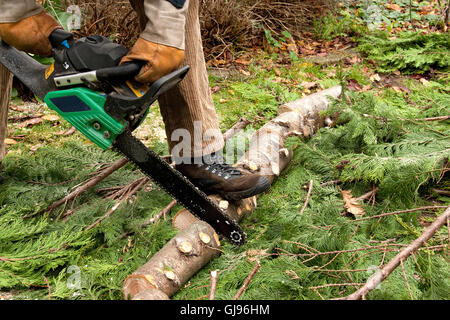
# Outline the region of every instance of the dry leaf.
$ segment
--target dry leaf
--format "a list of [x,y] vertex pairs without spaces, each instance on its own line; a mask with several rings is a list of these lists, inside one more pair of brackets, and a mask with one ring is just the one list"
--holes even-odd
[[73,134],[76,130],[76,128],[74,127],[72,127],[62,135],[67,136],[68,136]]
[[381,76],[380,78],[379,74],[375,74],[371,76],[370,75],[370,80],[373,81],[377,81],[377,82],[381,81]]
[[220,87],[218,86],[214,86],[216,87],[211,88],[211,94],[213,94],[219,91],[220,91]]
[[365,212],[359,204],[359,203],[352,195],[351,190],[341,190],[341,191],[343,198],[345,207],[347,211],[348,212],[354,215],[355,217],[359,217],[365,215]]
[[314,88],[318,86],[318,82],[303,82],[300,84],[303,88],[307,89],[311,89]]
[[388,4],[387,7],[392,10],[400,12],[403,10],[402,7],[397,4]]
[[33,118],[17,125],[17,127],[22,128],[33,126],[39,124],[43,122],[43,119],[41,118]]
[[428,86],[429,85],[429,81],[424,78],[420,78],[419,80],[424,86]]
[[251,61],[249,60],[240,59],[236,59],[234,62],[238,64],[246,65],[250,65],[251,63]]
[[4,143],[7,145],[14,145],[18,143],[18,142],[13,139],[10,139],[8,138],[4,140]]
[[250,76],[251,74],[251,73],[245,70],[241,69],[240,68],[239,72],[247,76]]
[[55,115],[48,114],[50,115],[45,115],[41,118],[44,120],[50,121],[53,122],[58,121],[60,120],[59,116]]
[[39,149],[42,145],[43,144],[38,144],[36,145],[35,145],[31,147],[30,148],[31,153],[33,153]]

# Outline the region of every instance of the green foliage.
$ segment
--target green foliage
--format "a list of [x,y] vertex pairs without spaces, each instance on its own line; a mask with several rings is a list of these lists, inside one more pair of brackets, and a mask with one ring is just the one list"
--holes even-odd
[[326,15],[324,15],[317,19],[313,23],[313,28],[315,35],[321,39],[329,41],[339,37],[346,37],[358,35],[363,33],[366,28],[360,21],[355,20],[355,16],[347,11],[341,11],[340,15],[336,15],[330,12]]
[[431,71],[432,69],[448,73],[450,66],[450,38],[448,34],[444,33],[438,33],[404,32],[399,34],[396,38],[390,38],[387,33],[380,33],[362,38],[360,42],[359,49],[368,55],[368,58],[373,60],[377,63],[379,72],[390,72],[399,70],[406,74],[423,73]]

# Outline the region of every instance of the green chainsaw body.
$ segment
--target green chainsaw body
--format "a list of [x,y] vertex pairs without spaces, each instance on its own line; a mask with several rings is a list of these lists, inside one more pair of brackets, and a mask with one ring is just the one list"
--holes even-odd
[[116,137],[126,129],[128,123],[124,120],[120,121],[105,112],[104,107],[106,100],[106,96],[87,88],[78,87],[72,89],[49,92],[45,97],[44,101],[49,107],[60,115],[91,141],[104,150],[109,149],[112,145]]

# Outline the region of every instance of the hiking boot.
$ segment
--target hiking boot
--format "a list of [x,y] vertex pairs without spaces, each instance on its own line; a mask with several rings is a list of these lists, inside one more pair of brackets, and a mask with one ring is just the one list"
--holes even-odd
[[176,166],[176,169],[186,176],[191,182],[208,195],[213,194],[218,194],[228,200],[232,201],[244,199],[257,195],[267,190],[272,185],[266,177],[259,174],[254,174],[246,173],[223,162],[223,158],[214,155],[210,156],[211,161],[205,161],[200,164],[180,164]]

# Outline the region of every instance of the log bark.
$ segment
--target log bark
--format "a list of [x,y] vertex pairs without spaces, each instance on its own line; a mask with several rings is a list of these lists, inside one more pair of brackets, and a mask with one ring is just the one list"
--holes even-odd
[[166,296],[170,297],[180,289],[194,274],[211,260],[220,255],[220,244],[218,236],[210,225],[202,221],[196,221],[180,232],[173,238],[158,252],[153,256],[151,260],[140,268],[126,279],[123,286],[123,294],[125,299],[141,299],[158,300]]
[[[220,243],[213,229],[206,223],[199,220],[184,208],[175,215],[172,222],[174,227],[181,232],[151,258],[149,262],[140,268],[125,280],[122,291],[125,299],[133,299],[139,296],[149,300],[159,300],[163,293],[169,297],[178,291],[189,279],[193,275],[213,259],[220,255]],[[269,122],[254,134],[251,140],[249,149],[243,157],[237,162],[235,166],[248,171],[257,171],[267,176],[272,183],[288,165],[293,156],[293,151],[285,149],[285,142],[288,137],[295,135],[301,135],[309,137],[319,128],[325,125],[326,121],[319,116],[320,112],[326,110],[331,101],[328,97],[338,98],[341,94],[341,87],[334,87],[329,89],[281,106],[279,110],[279,116]],[[225,201],[218,196],[211,196],[212,200],[219,204],[233,220],[239,221],[256,208],[257,204],[256,197],[234,202]],[[205,250],[196,250],[196,254],[185,255],[179,248],[180,240],[187,238],[192,245],[199,246]],[[204,246],[199,242],[198,231],[199,224],[205,231],[209,238],[214,237],[213,246]],[[164,265],[168,265],[174,273],[169,275],[174,279],[168,278],[164,273]],[[147,289],[158,289],[152,291]]]

